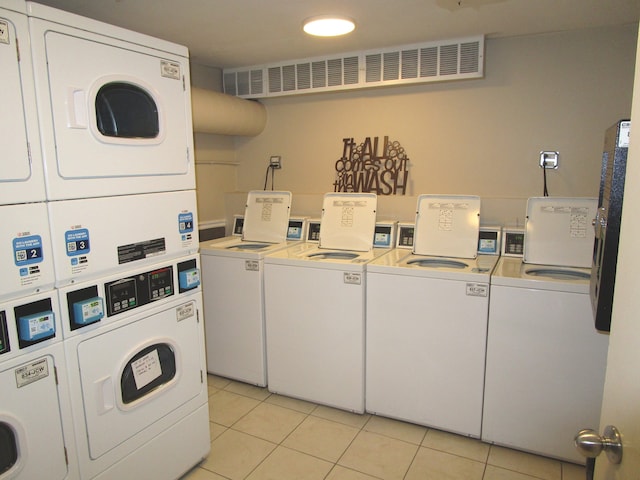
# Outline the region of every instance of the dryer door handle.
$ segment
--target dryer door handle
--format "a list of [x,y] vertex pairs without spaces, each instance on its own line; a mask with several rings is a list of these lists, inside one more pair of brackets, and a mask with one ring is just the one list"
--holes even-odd
[[98,415],[102,415],[113,409],[115,405],[112,379],[111,376],[100,379],[95,382],[96,388],[96,395],[97,411]]
[[66,105],[67,115],[67,125],[70,128],[85,129],[87,128],[86,99],[84,90],[76,87],[67,87]]

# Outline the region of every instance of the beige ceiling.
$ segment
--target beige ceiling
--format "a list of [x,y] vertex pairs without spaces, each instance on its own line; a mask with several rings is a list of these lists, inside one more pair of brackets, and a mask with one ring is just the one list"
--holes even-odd
[[[200,64],[225,68],[253,65],[418,43],[482,34],[490,38],[636,23],[640,17],[640,0],[37,0],[42,3],[185,45],[189,48],[192,60]],[[303,20],[311,16],[336,13],[356,19],[356,31],[343,38],[312,38],[303,33],[301,28]]]

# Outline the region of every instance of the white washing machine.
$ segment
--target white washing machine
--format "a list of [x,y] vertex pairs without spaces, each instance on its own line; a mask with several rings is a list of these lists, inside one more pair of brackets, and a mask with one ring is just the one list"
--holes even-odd
[[595,217],[597,204],[595,199],[546,197],[529,199],[523,258],[541,263],[526,263],[518,257],[502,257],[492,276],[482,437],[485,441],[582,464],[584,460],[575,449],[573,439],[578,430],[585,428],[598,428],[609,338],[594,329],[589,294],[589,275],[594,236],[590,220]]
[[490,275],[498,259],[497,255],[477,255],[479,224],[480,198],[471,196],[449,196],[421,195],[418,200],[414,242],[404,232],[403,245],[413,245],[413,252],[397,249],[367,265],[366,328],[366,411],[473,437],[480,437],[481,427]]
[[45,203],[31,203],[27,204],[8,205],[0,206],[0,223],[3,227],[0,231],[0,254],[2,259],[3,271],[0,277],[0,301],[24,296],[52,289],[55,281],[53,255],[46,207]]
[[[267,385],[264,328],[264,309],[263,264],[265,255],[291,245],[287,240],[288,227],[290,218],[291,196],[290,192],[254,191],[248,194],[245,210],[243,236],[234,235],[202,244],[200,249],[202,261],[207,353],[207,369],[211,373],[261,386]],[[293,228],[293,233],[302,234],[304,229]]]
[[59,290],[69,376],[69,382],[81,479],[111,479],[138,478],[176,479],[209,454],[210,445],[203,321],[198,259],[198,254],[129,270],[95,280],[68,286]]
[[69,199],[191,189],[195,189],[188,50],[184,47],[34,3],[27,2],[37,101],[47,195],[50,200]]
[[30,202],[45,201],[45,193],[39,140],[37,111],[33,73],[29,48],[29,36],[25,2],[18,0],[4,0],[0,6],[0,85],[0,103],[7,114],[0,116],[0,130],[2,134],[2,154],[0,158],[0,205]]
[[324,196],[319,244],[304,242],[268,255],[264,259],[265,314],[267,353],[268,389],[273,392],[360,413],[364,412],[365,265],[390,250],[372,248],[376,218],[377,197],[373,194],[335,194]]
[[197,252],[199,247],[197,226],[197,211],[195,190],[62,201],[48,202],[56,276],[56,286],[63,286],[119,271],[157,262],[164,258],[175,258]]
[[0,388],[2,395],[0,406],[0,479],[35,479],[68,480],[79,479],[68,385],[61,330],[59,326],[60,313],[57,295],[53,290],[6,301],[0,303]]

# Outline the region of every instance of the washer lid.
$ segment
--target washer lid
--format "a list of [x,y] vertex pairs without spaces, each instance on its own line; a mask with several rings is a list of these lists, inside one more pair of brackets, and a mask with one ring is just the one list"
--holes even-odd
[[445,195],[420,195],[418,199],[413,254],[465,258],[473,258],[477,256],[481,200],[479,196]]
[[280,243],[285,242],[287,234],[292,196],[291,192],[263,191],[250,191],[248,195],[245,209],[242,238],[244,241],[259,242]]
[[582,267],[587,268],[591,266],[594,241],[594,230],[591,224],[596,215],[597,205],[597,199],[593,198],[558,197],[535,197],[528,199],[523,261],[527,263],[562,266]]
[[376,221],[377,195],[372,193],[327,193],[324,197],[321,223],[320,228],[320,248],[359,251],[368,251],[372,249]]

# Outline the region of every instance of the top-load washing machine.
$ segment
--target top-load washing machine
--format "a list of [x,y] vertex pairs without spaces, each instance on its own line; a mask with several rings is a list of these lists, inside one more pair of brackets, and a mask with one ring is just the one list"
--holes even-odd
[[[200,248],[202,263],[207,354],[207,369],[211,373],[262,386],[266,386],[267,378],[265,355],[264,316],[263,263],[265,255],[291,245],[286,242],[292,197],[290,192],[254,191],[248,193],[243,220],[242,236],[234,235],[209,242],[203,242]],[[293,230],[301,235],[303,229]]]
[[0,6],[0,85],[0,101],[6,114],[0,116],[0,130],[3,136],[0,160],[0,205],[30,202],[45,201],[45,195],[38,129],[38,120],[31,57],[29,49],[29,36],[25,2],[20,0],[5,0]]
[[365,268],[367,264],[390,250],[373,248],[377,201],[376,194],[358,193],[331,193],[324,196],[319,244],[304,242],[268,255],[264,259],[265,305],[268,385],[269,391],[360,413],[364,412],[364,335]]
[[195,189],[188,50],[184,47],[34,3],[27,2],[37,102],[47,196],[49,200],[71,199],[189,189]]
[[489,318],[482,440],[578,463],[585,463],[574,447],[573,437],[582,428],[598,428],[608,348],[608,336],[594,329],[589,293],[590,271],[593,250],[594,234],[591,222],[596,213],[597,200],[589,198],[542,197],[528,199],[523,258],[505,257],[500,259],[491,280],[491,300]]
[[411,226],[403,234],[403,245],[413,245],[412,252],[400,247],[367,264],[366,327],[366,411],[474,437],[480,437],[481,428],[487,319],[488,315],[490,275],[498,259],[497,255],[478,255],[480,198],[475,196],[420,195],[418,200],[414,240],[410,239]]

